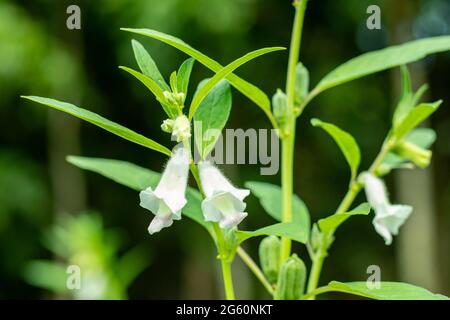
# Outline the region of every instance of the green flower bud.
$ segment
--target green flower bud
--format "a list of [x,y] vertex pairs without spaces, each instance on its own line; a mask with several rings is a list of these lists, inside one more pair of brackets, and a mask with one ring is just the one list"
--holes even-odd
[[297,106],[301,105],[301,104],[307,95],[309,90],[309,73],[305,66],[301,63],[299,62],[296,67],[295,89],[294,94],[294,104]]
[[394,151],[399,155],[411,161],[419,167],[421,168],[425,168],[429,166],[431,160],[432,152],[429,150],[424,149],[412,143],[405,141],[401,141],[396,147]]
[[306,280],[306,268],[304,262],[295,254],[294,254],[282,265],[278,280],[277,287],[277,299],[282,300],[297,300],[301,298],[304,292]]
[[312,227],[311,232],[310,240],[312,249],[315,251],[322,245],[322,236],[321,232],[318,227],[316,223],[314,223]]
[[281,243],[279,238],[275,236],[268,236],[261,241],[259,248],[260,265],[269,282],[272,283],[276,283],[278,277],[280,261],[280,249]]
[[170,119],[165,119],[167,120],[164,120],[161,126],[162,131],[169,133],[172,133],[173,129],[174,120]]
[[275,120],[278,125],[282,135],[287,134],[286,130],[286,126],[288,118],[288,111],[289,113],[287,102],[287,97],[285,93],[281,90],[277,88],[277,92],[273,95],[272,99],[272,103],[273,113]]

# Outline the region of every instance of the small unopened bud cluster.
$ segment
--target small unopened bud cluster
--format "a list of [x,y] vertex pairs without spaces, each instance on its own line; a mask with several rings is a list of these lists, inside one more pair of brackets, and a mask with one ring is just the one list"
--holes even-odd
[[191,127],[189,119],[184,115],[180,115],[174,119],[167,119],[162,123],[161,128],[164,132],[171,133],[172,135],[172,139],[178,141],[176,142],[181,142],[191,137]]

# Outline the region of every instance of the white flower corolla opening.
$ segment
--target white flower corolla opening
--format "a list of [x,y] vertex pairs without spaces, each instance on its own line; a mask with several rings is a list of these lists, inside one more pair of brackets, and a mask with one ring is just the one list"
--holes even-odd
[[413,209],[411,206],[405,205],[394,205],[390,204],[385,184],[382,180],[370,173],[365,173],[362,177],[365,187],[366,196],[369,203],[375,211],[375,217],[373,220],[373,224],[376,231],[379,234],[384,238],[386,245],[390,245],[393,239],[392,235],[397,235],[400,228],[411,214]]
[[246,204],[243,200],[250,194],[250,191],[246,189],[239,189],[233,186],[230,181],[226,178],[218,168],[208,161],[199,162],[199,172],[203,191],[206,197],[202,202],[202,211],[206,221],[218,222],[220,227],[224,229],[229,229],[237,226],[248,214],[245,212]]
[[191,127],[189,119],[184,115],[180,115],[174,120],[172,130],[172,139],[178,141],[176,142],[181,142],[190,138],[191,136]]
[[168,162],[159,182],[155,190],[150,187],[140,192],[140,206],[152,212],[155,216],[148,228],[150,235],[158,232],[163,228],[171,226],[174,220],[181,220],[181,211],[187,202],[185,195],[188,179],[190,157],[188,151],[181,147],[177,147],[174,151],[172,156]]

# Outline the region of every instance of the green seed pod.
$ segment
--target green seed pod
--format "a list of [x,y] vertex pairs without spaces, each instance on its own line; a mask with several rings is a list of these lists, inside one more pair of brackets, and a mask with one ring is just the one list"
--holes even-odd
[[280,261],[280,239],[275,236],[268,236],[262,240],[260,244],[259,249],[260,264],[265,275],[270,283],[276,283],[278,277]]
[[295,254],[294,254],[282,265],[278,280],[277,289],[277,298],[280,300],[296,300],[300,299],[304,292],[305,285],[306,281],[306,268],[304,262]]
[[303,101],[307,95],[309,90],[309,72],[303,64],[299,62],[296,67],[295,89],[294,100],[294,105],[299,106]]

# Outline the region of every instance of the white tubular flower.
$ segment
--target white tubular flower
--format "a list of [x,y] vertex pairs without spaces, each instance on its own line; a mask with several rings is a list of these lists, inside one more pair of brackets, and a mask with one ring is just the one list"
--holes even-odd
[[189,119],[184,115],[180,115],[174,120],[173,125],[172,134],[172,138],[178,142],[181,142],[191,137],[191,128]]
[[392,242],[392,235],[397,235],[400,227],[402,226],[411,213],[413,209],[411,206],[405,205],[391,205],[389,201],[386,188],[382,180],[369,173],[365,173],[362,177],[364,182],[367,200],[375,211],[375,216],[373,223],[375,230],[384,238],[386,245],[390,245]]
[[163,228],[171,226],[174,220],[181,220],[181,210],[185,205],[187,201],[185,197],[185,193],[187,185],[189,169],[189,155],[187,151],[180,147],[175,149],[162,175],[158,185],[155,190],[150,187],[140,192],[140,206],[151,211],[155,216],[148,229],[150,234],[158,232]]
[[210,221],[219,222],[219,226],[224,229],[232,228],[238,225],[248,214],[244,211],[246,207],[246,203],[242,201],[250,194],[250,191],[246,189],[239,189],[233,186],[227,178],[212,164],[209,162],[205,161],[200,163],[199,164],[199,168],[201,184],[206,197],[202,203],[202,210],[206,221]]

